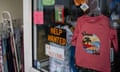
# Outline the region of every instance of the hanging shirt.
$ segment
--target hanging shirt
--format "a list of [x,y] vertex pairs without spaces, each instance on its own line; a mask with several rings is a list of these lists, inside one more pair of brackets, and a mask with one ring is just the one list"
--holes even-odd
[[117,51],[118,49],[117,39],[117,35],[116,30],[113,29],[109,27],[109,19],[105,16],[103,15],[92,17],[85,15],[83,16],[79,18],[78,17],[76,28],[75,26],[75,30],[72,38],[72,45],[75,46],[76,46],[75,57],[76,61],[76,65],[82,67],[92,69],[103,72],[110,72],[110,55],[111,41],[112,41],[114,46],[114,50]]

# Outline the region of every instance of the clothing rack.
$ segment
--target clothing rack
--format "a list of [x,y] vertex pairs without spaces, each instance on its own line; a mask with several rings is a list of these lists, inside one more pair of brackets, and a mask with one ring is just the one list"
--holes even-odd
[[2,23],[3,31],[8,32],[9,32],[11,37],[12,37],[12,42],[14,50],[14,52],[12,52],[13,55],[15,59],[16,68],[16,72],[19,72],[20,71],[18,63],[18,57],[16,48],[16,44],[14,35],[13,24],[11,15],[9,11],[3,11],[1,16],[2,20]]

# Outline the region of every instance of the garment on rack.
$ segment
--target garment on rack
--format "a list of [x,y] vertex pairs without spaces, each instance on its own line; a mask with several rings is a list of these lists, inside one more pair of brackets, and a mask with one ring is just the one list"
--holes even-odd
[[2,46],[3,56],[2,54],[3,58],[3,62],[4,70],[3,68],[4,72],[8,72],[8,68],[7,57],[6,48],[7,50],[7,39],[3,37],[2,38]]
[[11,51],[12,47],[11,49],[10,37],[9,37],[5,40],[7,40],[7,46],[6,51],[7,55],[6,53],[7,59],[8,71],[9,72],[15,72],[14,63],[13,58],[14,56],[12,54],[12,49]]
[[83,16],[79,18],[78,17],[76,28],[75,26],[75,30],[72,38],[72,45],[75,46],[76,46],[75,54],[76,64],[77,65],[84,68],[94,69],[95,70],[105,72],[110,72],[110,56],[111,40],[114,46],[114,49],[117,53],[118,48],[117,39],[117,33],[115,29],[110,28],[109,24],[109,20],[106,16],[102,15],[93,17],[87,16],[89,15],[85,15]]
[[18,58],[19,67],[21,70],[22,63],[23,65],[22,56],[23,56],[22,53],[22,47],[21,43],[23,43],[21,41],[22,37],[21,39],[22,33],[22,32],[20,28],[15,28],[14,31],[15,35],[14,33],[15,37],[15,43],[16,41],[15,45],[16,43],[16,47]]
[[14,45],[13,36],[10,36],[10,44],[12,53],[13,59],[14,68],[15,72],[17,72],[17,65],[16,62],[17,64],[15,54],[15,49]]
[[[16,44],[14,35],[15,33],[14,34],[14,29],[12,28],[16,27],[19,25],[14,25],[14,27],[13,26],[14,22],[11,21],[13,21],[11,15],[9,11],[3,11],[2,14],[1,19],[2,17],[2,20],[3,24],[2,22],[1,34],[4,35],[4,33],[8,35],[9,36],[5,39],[7,40],[6,45],[6,55],[8,70],[8,72],[19,72],[20,70],[18,69],[20,69],[19,65],[20,61],[19,62],[20,58],[20,55],[18,55],[20,52],[19,53],[20,49],[18,51],[18,48],[16,48]],[[15,22],[16,23],[17,23],[16,19]],[[19,36],[18,34],[17,38]]]
[[2,53],[3,55],[2,48],[2,40],[0,35],[0,72],[4,72],[2,71],[3,69],[3,60]]
[[20,35],[22,35],[20,37],[21,49],[21,59],[22,63],[21,68],[21,72],[24,72],[24,41],[23,34],[23,30]]

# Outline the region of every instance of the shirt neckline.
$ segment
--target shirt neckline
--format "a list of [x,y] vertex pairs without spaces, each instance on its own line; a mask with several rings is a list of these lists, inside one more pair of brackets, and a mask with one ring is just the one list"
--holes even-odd
[[86,21],[91,23],[95,23],[102,19],[103,15],[102,14],[98,16],[93,16],[85,15],[86,19]]

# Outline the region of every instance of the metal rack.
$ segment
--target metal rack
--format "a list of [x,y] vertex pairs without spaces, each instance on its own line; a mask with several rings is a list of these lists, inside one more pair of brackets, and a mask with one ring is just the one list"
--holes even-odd
[[3,11],[2,14],[1,19],[2,17],[2,22],[4,29],[3,27],[4,31],[9,32],[11,37],[12,37],[12,41],[14,49],[14,51],[12,53],[14,57],[12,58],[15,58],[15,62],[17,63],[15,63],[17,67],[16,66],[16,71],[19,72],[20,71],[18,61],[18,57],[16,48],[16,44],[14,34],[13,24],[11,15],[9,11]]

